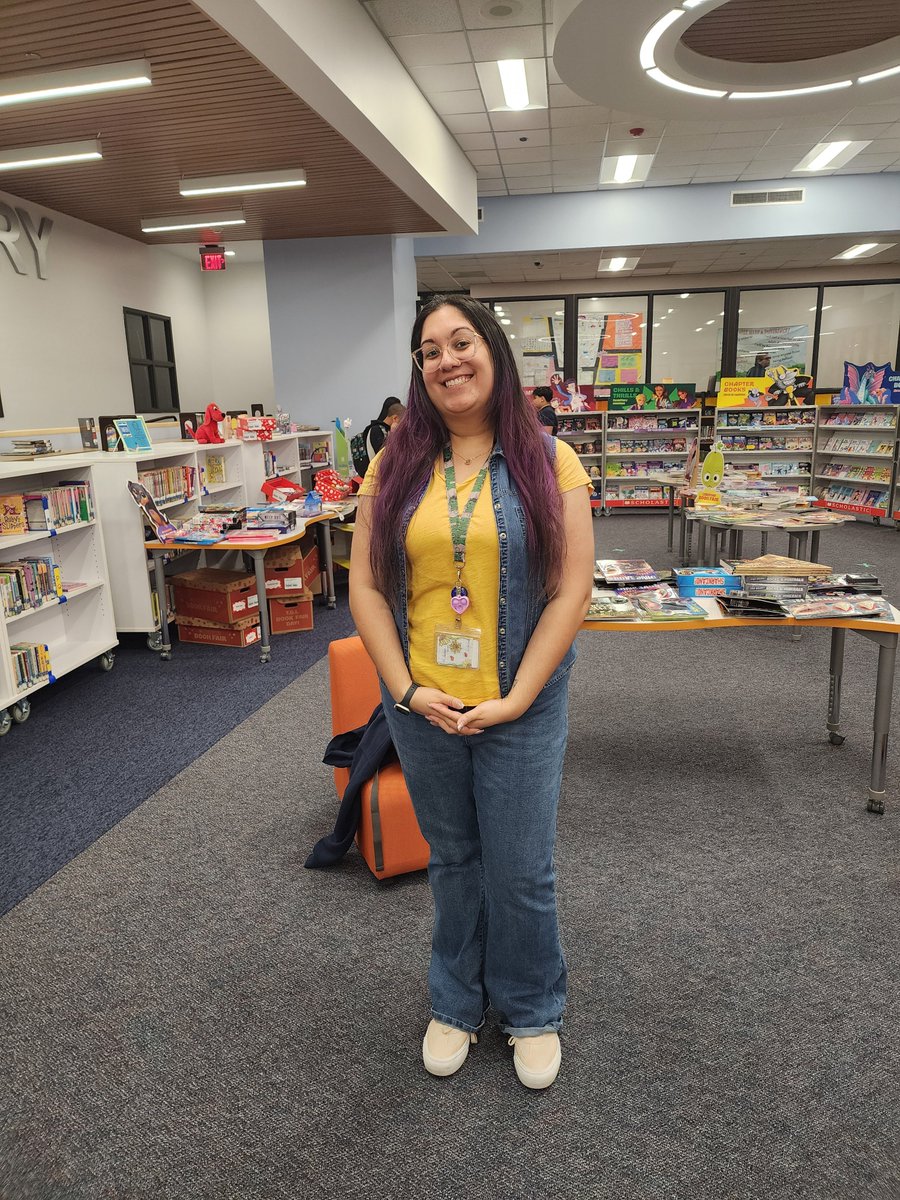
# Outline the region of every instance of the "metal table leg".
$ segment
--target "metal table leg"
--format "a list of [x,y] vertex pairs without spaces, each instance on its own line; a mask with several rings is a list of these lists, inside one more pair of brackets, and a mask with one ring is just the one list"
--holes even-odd
[[811,535],[810,550],[810,557],[809,561],[815,562],[819,562],[819,547],[821,534],[821,530],[814,530]]
[[761,556],[767,554],[768,536],[768,532],[761,532],[760,554]]
[[701,519],[699,522],[698,545],[698,566],[706,566],[706,550],[707,528],[707,522]]
[[265,583],[265,550],[247,550],[253,561],[259,603],[260,625],[260,663],[266,663],[270,661],[270,629],[268,605]]
[[326,601],[328,609],[334,609],[336,605],[336,598],[334,588],[334,579],[330,521],[326,520],[317,524],[316,528],[318,539],[321,559],[324,563],[324,569],[326,580]]
[[171,644],[167,613],[166,582],[163,557],[166,551],[151,550],[154,564],[154,577],[159,609],[160,621],[161,644],[159,654],[160,660],[169,660],[171,656]]
[[829,741],[835,745],[842,745],[846,738],[840,731],[841,686],[846,634],[846,628],[832,628],[829,674],[828,712],[826,724],[829,734]]
[[675,484],[668,485],[668,513],[667,536],[667,551],[672,552],[674,541]]
[[898,635],[886,634],[879,642],[879,648],[873,728],[874,732],[867,810],[878,814],[884,814],[887,753],[891,713],[893,685],[897,651]]
[[688,523],[686,515],[686,503],[684,497],[682,497],[679,513],[679,559],[681,568],[688,565],[686,557],[687,539],[687,531]]

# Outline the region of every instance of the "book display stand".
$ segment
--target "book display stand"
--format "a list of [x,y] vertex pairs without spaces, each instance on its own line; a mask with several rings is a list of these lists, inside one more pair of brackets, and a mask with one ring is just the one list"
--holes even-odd
[[876,524],[893,514],[900,521],[895,495],[898,405],[831,405],[819,407],[816,440],[815,473],[815,492],[821,507],[872,517]]
[[783,483],[792,490],[808,493],[812,479],[816,407],[807,406],[752,408],[720,408],[716,410],[715,438],[723,443],[725,458],[741,470],[758,470],[763,480],[775,484]]
[[30,695],[83,664],[95,659],[104,670],[112,669],[117,641],[106,556],[96,509],[93,455],[68,455],[53,462],[0,463],[0,496],[30,496],[27,515],[31,529],[0,534],[0,572],[5,564],[3,602],[0,606],[0,735],[30,716]]

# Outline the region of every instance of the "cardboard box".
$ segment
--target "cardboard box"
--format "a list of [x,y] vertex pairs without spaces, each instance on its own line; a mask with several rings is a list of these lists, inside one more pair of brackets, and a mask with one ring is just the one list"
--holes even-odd
[[679,596],[694,598],[715,597],[741,590],[741,578],[720,568],[676,568],[674,572]]
[[317,595],[321,590],[319,555],[314,533],[310,532],[298,541],[282,548],[274,548],[266,552],[265,561],[266,595],[271,596],[294,596],[306,590]]
[[313,596],[307,592],[300,596],[288,598],[268,598],[271,635],[313,630]]
[[223,624],[203,619],[179,616],[176,618],[179,632],[179,640],[183,642],[227,646],[243,647],[260,642],[259,613],[228,624]]
[[233,624],[255,614],[258,618],[259,600],[254,576],[238,571],[230,571],[212,568],[204,568],[172,576],[175,592],[175,606],[178,617],[198,618],[223,624]]

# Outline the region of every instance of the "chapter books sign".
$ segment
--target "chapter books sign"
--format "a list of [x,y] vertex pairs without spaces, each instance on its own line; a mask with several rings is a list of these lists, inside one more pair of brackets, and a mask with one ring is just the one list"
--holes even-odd
[[697,402],[694,384],[672,383],[653,383],[644,385],[614,384],[610,387],[609,411],[638,410],[650,411],[694,408]]
[[791,368],[779,366],[769,368],[762,377],[734,377],[721,379],[717,396],[717,407],[779,407],[798,406],[812,402],[812,376],[804,375]]

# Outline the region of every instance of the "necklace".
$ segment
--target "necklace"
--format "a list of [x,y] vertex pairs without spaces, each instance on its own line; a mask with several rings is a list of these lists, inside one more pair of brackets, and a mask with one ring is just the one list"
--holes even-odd
[[[461,460],[464,465],[469,466],[474,461],[485,456],[489,449],[482,448],[482,449],[474,453],[469,457],[465,457],[458,451],[454,450],[453,453]],[[491,447],[493,446],[493,441]]]

